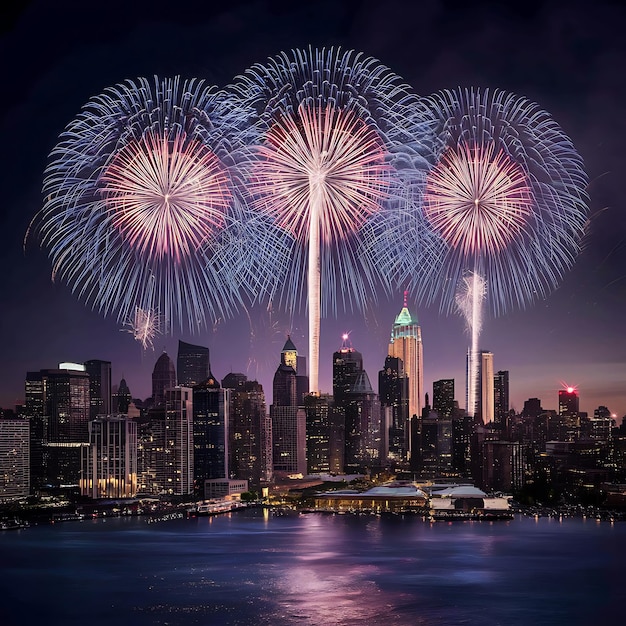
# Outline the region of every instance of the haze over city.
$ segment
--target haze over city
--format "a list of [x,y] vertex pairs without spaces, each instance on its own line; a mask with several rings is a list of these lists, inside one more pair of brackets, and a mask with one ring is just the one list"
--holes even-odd
[[[620,186],[625,164],[623,152],[624,120],[620,110],[624,94],[623,9],[607,1],[588,6],[555,2],[508,9],[485,2],[469,7],[439,1],[419,5],[391,1],[382,12],[377,3],[323,3],[295,8],[283,3],[248,2],[230,3],[229,8],[198,8],[192,21],[160,12],[158,3],[145,10],[110,5],[73,12],[70,6],[28,3],[6,20],[0,43],[4,58],[16,60],[6,69],[12,96],[2,102],[2,131],[9,149],[2,153],[5,190],[1,226],[4,300],[0,341],[0,406],[8,409],[23,401],[25,372],[56,367],[60,361],[111,360],[114,384],[124,376],[134,397],[145,398],[151,394],[150,377],[155,361],[164,349],[174,359],[179,339],[210,347],[212,371],[219,380],[232,370],[261,381],[268,396],[285,337],[290,334],[301,355],[307,355],[307,324],[304,310],[290,316],[277,307],[254,306],[218,321],[204,333],[177,332],[154,338],[154,350],[144,350],[122,324],[87,308],[64,283],[52,283],[50,261],[32,245],[22,248],[28,225],[42,204],[41,185],[48,156],[60,134],[89,98],[128,78],[159,76],[199,77],[222,87],[251,65],[286,50],[314,45],[353,49],[380,60],[421,95],[459,86],[504,89],[530,99],[553,116],[582,156],[589,177],[590,219],[582,251],[553,294],[528,306],[485,321],[479,347],[494,353],[494,368],[510,371],[511,407],[519,411],[527,398],[539,397],[545,409],[556,408],[558,390],[567,384],[579,388],[581,410],[591,413],[602,404],[620,418],[626,414],[626,344],[623,340],[623,318],[626,307],[626,274],[624,270],[626,219]],[[364,358],[364,365],[373,382],[384,363],[391,326],[402,305],[401,289],[370,304],[366,315],[348,310],[321,319],[320,390],[331,391],[331,359],[345,331]],[[409,292],[408,307],[419,319],[423,337],[425,390],[431,393],[433,380],[455,378],[458,402],[464,406],[465,354],[470,341],[460,314],[443,315],[437,308],[424,306]]]

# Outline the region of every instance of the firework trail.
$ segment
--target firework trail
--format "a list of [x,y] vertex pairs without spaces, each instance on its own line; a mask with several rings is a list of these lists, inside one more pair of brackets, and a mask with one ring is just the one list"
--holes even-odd
[[26,236],[36,235],[52,261],[52,278],[67,283],[78,297],[103,315],[115,315],[119,321],[135,324],[137,312],[160,311],[165,329],[188,327],[192,332],[211,324],[214,319],[231,314],[240,302],[236,286],[249,274],[238,251],[243,245],[239,240],[244,235],[240,217],[241,203],[235,186],[237,149],[249,142],[245,129],[249,116],[238,101],[197,80],[155,79],[153,83],[141,78],[111,87],[89,101],[80,114],[66,128],[52,152],[43,183],[44,205]]
[[394,256],[385,237],[385,222],[390,221],[388,207],[401,201],[399,171],[425,162],[417,144],[419,117],[409,115],[409,93],[396,76],[375,60],[350,52],[311,49],[293,51],[292,57],[284,53],[262,65],[255,65],[236,81],[232,88],[243,97],[248,97],[258,112],[258,126],[264,135],[263,142],[252,153],[248,189],[251,205],[289,239],[289,257],[284,264],[286,271],[267,291],[270,296],[278,292],[278,300],[289,312],[302,303],[305,280],[309,322],[309,379],[311,392],[318,393],[320,316],[330,307],[336,314],[337,304],[364,309],[368,297],[375,296],[376,286],[388,286],[389,274],[382,275],[373,259],[385,253]]
[[[486,299],[493,313],[498,315],[513,307],[523,308],[554,289],[579,252],[587,219],[586,175],[580,158],[570,140],[548,114],[531,101],[500,91],[461,90],[441,92],[423,100],[435,119],[435,159],[427,178],[423,204],[424,217],[440,241],[439,269],[433,273],[430,266],[424,266],[414,285],[425,301],[439,300],[442,310],[449,312],[457,304],[470,325],[476,350],[482,319],[482,303]],[[462,282],[469,271],[473,277],[471,286]],[[468,314],[467,294],[471,294],[472,316]],[[472,360],[476,368],[475,353]]]

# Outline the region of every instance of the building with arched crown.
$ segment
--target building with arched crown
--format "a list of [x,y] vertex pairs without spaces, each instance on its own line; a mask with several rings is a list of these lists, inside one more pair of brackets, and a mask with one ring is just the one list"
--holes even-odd
[[423,405],[423,352],[421,330],[417,317],[413,317],[408,308],[407,303],[408,292],[405,291],[403,308],[396,318],[392,328],[391,338],[388,351],[389,356],[402,359],[405,374],[408,378],[409,392],[409,418],[414,415],[421,416]]

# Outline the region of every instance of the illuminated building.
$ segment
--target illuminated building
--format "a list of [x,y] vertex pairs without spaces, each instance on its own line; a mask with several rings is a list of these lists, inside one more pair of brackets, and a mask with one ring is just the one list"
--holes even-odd
[[113,414],[127,414],[132,400],[132,395],[125,379],[122,377],[118,388],[112,395]]
[[306,448],[307,474],[330,473],[338,474],[343,472],[344,462],[344,450],[345,408],[336,405],[331,395],[327,394],[311,395],[305,396],[304,405],[306,416]]
[[111,414],[112,407],[111,368],[111,362],[95,359],[84,362],[85,368],[89,376],[90,384],[90,419],[94,419],[100,415],[107,415]]
[[171,495],[185,495],[194,493],[194,456],[193,401],[191,388],[177,386],[165,390],[165,486],[164,493]]
[[194,386],[193,391],[193,472],[196,495],[203,497],[205,480],[210,479],[227,479],[230,461],[229,436],[230,424],[231,390],[222,388],[213,375],[209,372],[209,377],[199,385]]
[[81,464],[80,448],[88,442],[88,426],[90,411],[89,377],[83,365],[72,363],[61,363],[58,369],[50,369],[27,373],[25,396],[25,412],[30,422],[31,450],[31,479],[33,487],[37,488],[46,485],[78,485]]
[[381,458],[386,455],[386,450],[382,450],[384,441],[381,425],[381,409],[378,395],[374,392],[367,374],[364,370],[359,372],[350,390],[345,408],[345,446],[344,469],[346,473],[360,472],[375,465],[379,465],[385,459]]
[[165,351],[156,361],[152,375],[152,402],[155,407],[163,404],[165,400],[165,390],[176,386],[176,374],[173,362]]
[[444,379],[433,382],[433,409],[441,418],[448,419],[452,418],[455,407],[455,388],[454,379]]
[[392,328],[391,339],[388,350],[389,356],[400,358],[404,365],[404,371],[409,381],[409,416],[421,416],[423,404],[423,350],[421,332],[418,320],[412,316],[407,307],[407,292],[404,292],[404,305],[396,318]]
[[192,387],[201,383],[206,380],[209,375],[209,350],[208,348],[187,343],[179,340],[178,345],[177,364],[176,368],[179,386]]
[[498,371],[494,378],[494,425],[502,430],[506,430],[509,410],[509,371]]
[[15,498],[28,497],[30,490],[30,425],[28,419],[14,419],[0,418],[0,502]]
[[579,438],[580,429],[579,394],[577,388],[570,386],[558,391],[558,419],[552,427],[552,433],[557,441],[575,441]]
[[494,376],[493,353],[486,351],[481,351],[479,355],[479,369],[478,376],[479,392],[477,396],[478,405],[477,412],[479,423],[485,424],[494,422],[494,414],[495,410],[494,401]]
[[81,495],[93,498],[131,498],[137,495],[137,423],[125,415],[110,415],[99,417],[89,422],[89,446],[83,448],[81,488]]
[[229,373],[222,381],[222,388],[230,390],[231,403],[229,411],[230,418],[229,433],[230,448],[229,461],[229,475],[236,479],[242,479],[247,481],[253,489],[258,490],[262,483],[266,483],[271,477],[270,451],[265,447],[268,439],[267,431],[270,426],[267,419],[265,397],[262,385],[256,381],[248,381],[244,374],[236,373]]
[[362,354],[354,349],[350,343],[348,334],[344,334],[342,338],[342,345],[340,349],[333,353],[333,395],[334,401],[337,406],[345,406],[348,400],[350,391],[356,380],[357,375],[363,371],[363,361]]
[[272,433],[272,464],[274,473],[289,475],[306,474],[306,415],[298,389],[298,376],[296,368],[298,367],[297,351],[289,336],[281,353],[281,361],[275,373],[273,381],[273,403],[270,408],[270,413]]
[[387,458],[393,463],[402,463],[408,461],[409,443],[409,381],[404,371],[404,365],[401,358],[387,356],[385,360],[384,369],[379,372],[379,396],[381,407],[382,430],[384,439],[383,447],[387,452]]

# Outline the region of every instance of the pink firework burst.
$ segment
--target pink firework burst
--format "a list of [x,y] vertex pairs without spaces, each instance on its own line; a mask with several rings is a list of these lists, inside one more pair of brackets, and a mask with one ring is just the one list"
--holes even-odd
[[164,135],[149,130],[139,139],[133,139],[117,153],[102,175],[102,194],[111,216],[111,223],[128,243],[147,261],[159,261],[166,256],[178,263],[191,256],[225,225],[224,213],[232,200],[228,182],[228,177],[216,155],[207,147],[179,132],[171,139]]
[[514,161],[502,150],[496,151],[492,142],[471,147],[463,141],[455,148],[448,148],[427,178],[424,208],[425,214],[431,225],[451,247],[465,257],[480,257],[484,255],[496,255],[523,232],[533,211],[533,199],[528,179],[522,167]]
[[329,104],[325,106],[301,103],[294,115],[281,114],[267,133],[265,144],[259,148],[261,159],[256,165],[252,184],[257,204],[273,216],[278,225],[289,232],[300,242],[308,241],[314,203],[318,211],[319,229],[322,240],[328,243],[344,239],[352,233],[356,233],[367,218],[379,209],[381,203],[386,197],[387,183],[384,146],[376,130],[362,121],[357,115],[349,110],[340,110]]

